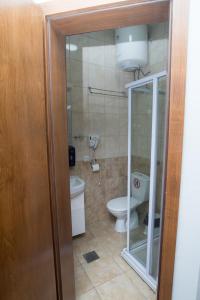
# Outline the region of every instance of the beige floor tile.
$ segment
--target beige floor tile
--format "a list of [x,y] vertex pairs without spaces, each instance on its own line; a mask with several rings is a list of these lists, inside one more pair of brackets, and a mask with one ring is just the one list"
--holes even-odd
[[88,292],[81,295],[77,297],[76,296],[76,300],[100,300],[100,298],[95,289],[93,289]]
[[126,246],[126,242],[127,234],[125,233],[119,233],[114,230],[115,222],[107,220],[106,222],[105,220],[101,222],[96,222],[96,223],[89,226],[90,230],[95,237],[97,239],[103,243],[105,244],[106,243],[110,244],[111,243],[114,247],[115,251],[116,245],[121,250]]
[[89,229],[92,234],[97,238],[99,238],[111,235],[114,231],[114,224],[108,221],[103,221],[101,222],[97,222],[89,225]]
[[132,283],[130,279],[124,274],[121,275],[116,277],[110,281],[104,284],[97,287],[97,290],[100,295],[102,300],[132,300],[130,299],[137,300],[146,300],[146,299],[140,292]]
[[103,246],[104,248],[105,246],[108,250],[110,255],[114,256],[116,255],[120,255],[121,253],[121,252],[125,246],[125,241],[124,243],[123,239],[118,240],[112,236],[108,236],[110,237],[103,238],[99,238],[99,240]]
[[96,251],[100,258],[104,258],[111,255],[110,254],[109,249],[102,244],[98,239],[94,239],[87,242],[84,242],[78,247],[76,251],[76,255],[78,259],[81,264],[87,263],[84,258],[83,255],[88,252],[92,251]]
[[[124,260],[121,256],[121,251],[126,245],[126,233],[122,234],[118,233],[114,230],[114,222],[108,221],[98,222],[88,226],[86,234],[73,239],[75,276],[76,294],[76,300],[122,300],[156,300],[156,296],[148,286],[139,276]],[[100,257],[100,259],[88,264],[83,257],[83,254],[95,250]],[[138,231],[138,237],[142,234]],[[96,286],[97,292],[95,289]]]
[[152,300],[156,299],[156,295],[152,290],[140,277],[132,268],[131,270],[126,273],[126,274],[132,282],[139,290],[147,299]]
[[93,289],[93,286],[85,271],[84,270],[81,265],[75,267],[75,285],[76,297],[78,297],[84,293],[85,293]]
[[147,300],[156,300],[157,298],[157,294],[152,292],[151,293],[147,298]]
[[78,277],[81,276],[81,274],[82,274],[84,270],[81,265],[80,263],[78,264],[74,264],[74,275],[76,279]]
[[79,236],[73,238],[73,246],[74,250],[83,244],[89,242],[87,241],[91,241],[93,238],[94,240],[94,236],[88,228],[86,232],[86,233]]
[[80,266],[80,262],[76,254],[74,253],[73,253],[74,267],[79,266]]
[[107,257],[105,258],[99,259],[91,263],[82,265],[84,269],[94,286],[97,286],[111,280],[112,279],[122,273],[122,271],[112,258],[113,257]]
[[121,269],[122,271],[127,272],[131,270],[132,270],[132,269],[121,256],[122,255],[115,255],[117,256],[113,256],[114,261],[116,262]]

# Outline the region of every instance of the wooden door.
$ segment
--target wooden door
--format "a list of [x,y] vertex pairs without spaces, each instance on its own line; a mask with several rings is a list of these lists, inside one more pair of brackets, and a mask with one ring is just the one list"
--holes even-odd
[[43,38],[43,20],[40,10],[33,5],[30,0],[0,0],[0,130],[0,300],[57,300],[57,295],[54,260],[49,185],[49,181],[45,113],[44,67]]

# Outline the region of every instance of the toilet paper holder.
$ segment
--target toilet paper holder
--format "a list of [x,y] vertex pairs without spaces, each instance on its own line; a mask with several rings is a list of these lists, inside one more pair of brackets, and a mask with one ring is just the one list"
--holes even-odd
[[99,162],[98,164],[96,159],[95,159],[91,161],[90,164],[91,168],[93,172],[99,172],[100,171],[100,167]]

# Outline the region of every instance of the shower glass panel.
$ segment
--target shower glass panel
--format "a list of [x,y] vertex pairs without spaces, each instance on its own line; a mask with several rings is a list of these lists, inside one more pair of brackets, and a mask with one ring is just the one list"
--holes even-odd
[[[151,144],[152,118],[152,109],[153,83],[151,82],[131,90],[131,97],[134,101],[131,106],[131,155],[131,185],[134,184],[132,178],[132,174],[137,171],[150,177]],[[149,194],[147,200],[143,203],[137,207],[137,213],[130,213],[130,221],[129,236],[130,240],[129,245],[129,250],[133,255],[142,265],[146,266],[147,248],[143,246],[147,244],[147,232],[145,226],[144,221],[149,209]],[[134,198],[132,192],[132,188],[130,188],[131,197],[129,201],[134,202]],[[134,220],[138,217],[138,227],[136,227]],[[131,203],[131,207],[134,205]]]
[[[129,111],[128,158],[128,209],[127,232],[127,246],[122,252],[122,256],[128,263],[149,285],[152,289],[156,290],[157,286],[158,269],[160,250],[160,238],[162,219],[162,213],[164,189],[165,150],[167,101],[166,96],[166,71],[135,81],[127,85],[129,98]],[[140,187],[145,181],[147,180],[145,198],[142,194]],[[140,180],[135,179],[135,172],[142,173]],[[136,188],[139,188],[139,193],[136,192]]]

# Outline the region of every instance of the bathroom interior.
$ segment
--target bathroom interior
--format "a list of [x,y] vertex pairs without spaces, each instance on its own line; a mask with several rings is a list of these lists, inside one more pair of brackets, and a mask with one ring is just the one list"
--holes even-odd
[[66,37],[67,106],[71,209],[76,295],[76,299],[156,299],[156,293],[158,277],[162,215],[165,179],[165,152],[168,104],[166,93],[167,89],[167,76],[169,23],[165,23],[141,25],[80,34]]

